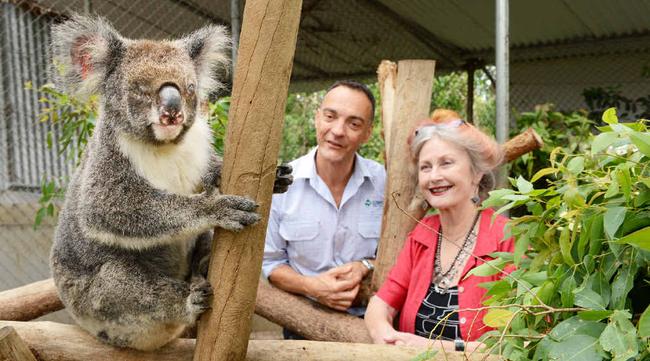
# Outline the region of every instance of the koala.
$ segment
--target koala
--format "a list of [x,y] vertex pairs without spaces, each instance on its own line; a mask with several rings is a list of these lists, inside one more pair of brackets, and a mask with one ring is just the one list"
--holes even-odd
[[[212,135],[207,120],[207,94],[220,85],[214,74],[215,68],[226,66],[229,38],[222,27],[208,26],[177,40],[152,41],[125,39],[103,19],[74,16],[69,20],[55,26],[52,35],[52,52],[57,86],[73,95],[99,94],[99,111],[94,131],[81,161],[70,182],[55,234],[50,259],[50,266],[59,295],[70,314],[80,326],[103,342],[120,347],[148,350],[159,348],[177,337],[209,307],[212,289],[205,277],[214,226],[236,231],[259,220],[256,203],[245,197],[221,194],[218,190],[221,162],[211,146]],[[274,192],[285,191],[291,181],[289,167],[279,167]]]

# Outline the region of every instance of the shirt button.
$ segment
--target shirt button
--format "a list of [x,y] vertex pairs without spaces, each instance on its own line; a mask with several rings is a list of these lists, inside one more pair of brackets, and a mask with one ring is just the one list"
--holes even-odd
[[459,286],[458,288],[458,292],[461,293],[465,292],[464,291],[464,287],[463,286]]
[[466,322],[466,318],[464,317],[463,317],[460,319],[460,323],[463,324],[467,323]]

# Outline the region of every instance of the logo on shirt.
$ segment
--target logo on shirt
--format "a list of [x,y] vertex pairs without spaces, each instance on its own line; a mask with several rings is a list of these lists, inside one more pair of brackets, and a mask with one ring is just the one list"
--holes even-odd
[[375,208],[379,207],[383,207],[383,200],[375,200],[366,199],[365,203],[363,204],[367,207],[371,207]]

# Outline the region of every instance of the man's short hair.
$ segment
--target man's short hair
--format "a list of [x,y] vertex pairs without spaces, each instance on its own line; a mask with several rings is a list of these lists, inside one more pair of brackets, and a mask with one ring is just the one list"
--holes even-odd
[[374,120],[375,109],[376,103],[375,98],[371,91],[366,85],[353,80],[338,80],[327,89],[326,93],[328,93],[332,90],[338,87],[343,86],[351,89],[360,91],[366,95],[371,104],[371,112],[370,123],[372,124]]

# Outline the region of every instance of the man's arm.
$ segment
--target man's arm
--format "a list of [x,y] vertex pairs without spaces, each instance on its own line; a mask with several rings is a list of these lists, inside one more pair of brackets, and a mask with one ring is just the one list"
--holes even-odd
[[[363,275],[360,274],[364,272],[360,267],[365,268],[360,262],[353,262],[342,266],[331,269],[316,276],[305,276],[300,274],[288,265],[283,265],[279,266],[272,271],[269,276],[269,281],[279,288],[289,292],[295,293],[314,298],[320,303],[336,310],[345,311],[350,307],[358,292]],[[360,268],[356,263],[359,263]]]

